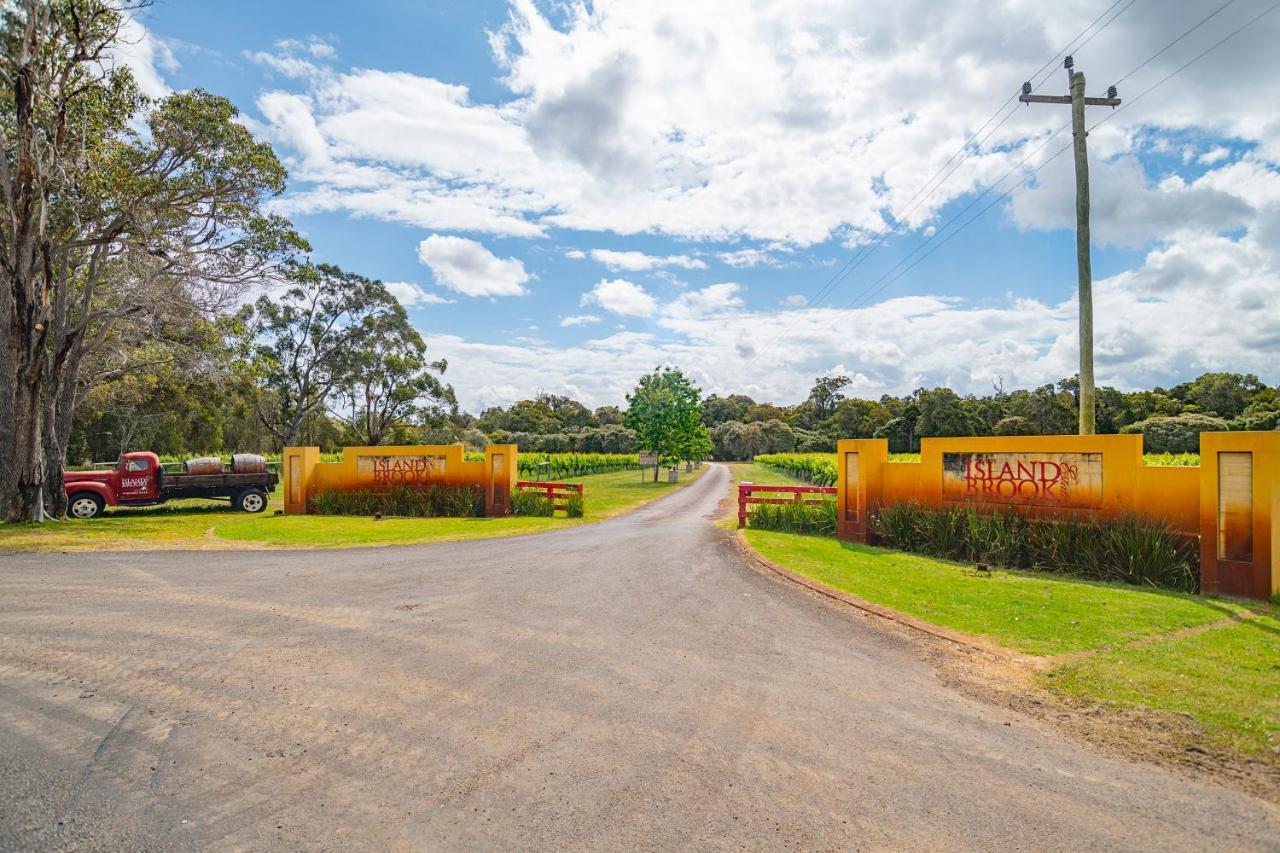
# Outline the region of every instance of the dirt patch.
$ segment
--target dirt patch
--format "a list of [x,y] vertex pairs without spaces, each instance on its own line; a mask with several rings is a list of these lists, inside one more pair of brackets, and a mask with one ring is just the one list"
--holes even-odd
[[920,655],[934,667],[943,681],[969,697],[1009,709],[1056,726],[1072,736],[1106,752],[1129,759],[1153,762],[1195,780],[1225,785],[1275,803],[1280,803],[1280,763],[1256,760],[1218,748],[1207,740],[1202,729],[1192,716],[1144,709],[1127,709],[1058,695],[1039,684],[1040,667],[1029,667],[1017,661],[934,640],[921,643]]

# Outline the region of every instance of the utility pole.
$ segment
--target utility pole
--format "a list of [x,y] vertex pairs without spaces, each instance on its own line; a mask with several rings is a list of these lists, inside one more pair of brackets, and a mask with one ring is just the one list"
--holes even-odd
[[1070,94],[1066,96],[1033,95],[1030,82],[1024,83],[1019,101],[1027,104],[1038,103],[1071,105],[1076,186],[1077,240],[1080,363],[1079,372],[1079,434],[1092,436],[1096,431],[1095,394],[1093,357],[1093,316],[1089,218],[1090,202],[1085,117],[1085,106],[1117,106],[1121,104],[1115,86],[1110,86],[1106,98],[1085,98],[1085,77],[1083,73],[1073,71],[1073,56],[1066,56],[1064,66],[1068,73]]

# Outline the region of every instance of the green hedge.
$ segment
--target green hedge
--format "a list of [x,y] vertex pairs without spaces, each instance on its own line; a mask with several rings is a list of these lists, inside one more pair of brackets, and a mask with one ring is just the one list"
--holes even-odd
[[936,509],[910,502],[882,507],[872,521],[875,532],[886,546],[953,560],[1070,574],[1089,579],[1112,581],[1191,592],[1198,588],[1198,547],[1161,522],[1130,515],[1115,519],[1081,519],[1062,517],[1030,520],[1012,511],[987,513],[968,506]]
[[312,499],[312,510],[318,514],[371,516],[380,513],[385,516],[414,517],[482,517],[484,513],[484,493],[480,487],[432,484],[423,486],[395,486],[388,490],[327,490],[317,493]]

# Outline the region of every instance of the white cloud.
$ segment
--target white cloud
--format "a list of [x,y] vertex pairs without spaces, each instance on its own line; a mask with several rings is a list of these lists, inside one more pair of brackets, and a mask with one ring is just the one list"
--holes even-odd
[[746,248],[744,249],[719,253],[717,257],[726,264],[733,267],[743,268],[759,266],[778,266],[782,263],[772,253],[754,248]]
[[806,296],[799,294],[793,294],[785,297],[781,300],[781,304],[788,307],[799,307],[807,305],[809,300]]
[[[638,251],[619,251],[603,249],[592,249],[590,253],[591,258],[603,264],[611,270],[646,271],[664,267],[677,267],[685,269],[706,269],[705,261],[683,254],[660,256],[649,255]],[[572,250],[566,253],[566,257],[578,259],[585,257],[584,253],[579,250]]]
[[180,67],[174,52],[166,42],[154,34],[139,19],[126,14],[122,19],[120,37],[111,52],[110,61],[128,67],[143,94],[155,98],[167,96],[171,91],[163,76],[164,72],[175,73]]
[[[467,408],[513,401],[527,391],[498,391],[491,378],[500,374],[510,389],[539,388],[573,395],[592,406],[619,403],[640,375],[660,362],[680,365],[709,393],[745,393],[765,402],[796,403],[805,396],[814,376],[830,372],[833,364],[857,379],[856,394],[869,398],[944,385],[962,392],[987,393],[998,379],[1007,388],[1032,387],[1073,375],[1077,363],[1074,273],[1066,270],[1058,283],[1063,299],[1055,302],[1012,296],[999,303],[938,296],[898,297],[857,310],[820,308],[751,311],[734,304],[738,291],[718,285],[688,294],[682,311],[680,298],[652,312],[658,319],[653,333],[620,332],[575,346],[541,346],[537,350],[437,336],[430,345],[450,359],[451,379]],[[1280,381],[1280,314],[1273,309],[1280,301],[1280,202],[1262,208],[1257,225],[1240,238],[1184,234],[1148,254],[1138,268],[1095,282],[1096,365],[1099,384],[1129,389],[1174,384],[1210,370],[1252,371],[1271,384]],[[1243,165],[1231,181],[1261,184]],[[714,312],[715,322],[707,322],[698,307]]]
[[418,256],[421,262],[430,268],[436,281],[443,286],[467,296],[518,296],[527,293],[524,285],[530,278],[521,260],[513,258],[502,259],[495,256],[481,243],[465,238],[435,234],[423,240],[418,247]]
[[406,282],[385,282],[384,286],[403,306],[408,307],[419,305],[438,304],[452,304],[456,301],[426,290],[416,283]]
[[1202,164],[1208,165],[1212,165],[1230,157],[1231,153],[1230,149],[1223,146],[1216,146],[1199,155],[1197,161]]
[[605,310],[622,316],[635,317],[648,317],[653,315],[657,308],[657,301],[641,286],[623,279],[602,280],[582,296],[580,302],[583,306],[596,305]]
[[[512,0],[509,22],[491,35],[491,45],[510,95],[496,103],[474,103],[466,86],[412,74],[359,67],[340,74],[315,65],[316,51],[294,48],[260,60],[306,80],[305,104],[328,152],[323,167],[297,170],[286,211],[340,210],[433,228],[531,236],[559,227],[626,234],[652,232],[697,239],[751,238],[803,246],[835,237],[855,242],[884,227],[884,210],[900,211],[1017,84],[1078,33],[1082,6],[1069,2],[1025,16],[1021,0],[950,4],[905,0],[890,11],[872,0],[771,2],[644,0],[558,6],[555,14],[528,0]],[[1261,155],[1280,160],[1280,120],[1273,115],[1267,45],[1280,38],[1280,16],[1268,16],[1173,85],[1161,87],[1090,135],[1096,153],[1106,159],[1132,149],[1147,128],[1194,129],[1258,144]],[[1063,122],[1059,108],[1018,109],[936,192],[925,193],[904,219],[910,228],[925,227],[939,207],[1001,175]],[[1123,14],[1090,42],[1089,80],[1116,79],[1195,22],[1195,9],[1175,4],[1163,15]],[[1147,86],[1186,60],[1174,50],[1141,69],[1132,86]],[[747,265],[769,261],[751,250],[738,250],[722,261]],[[1058,74],[1041,89],[1060,90]]]
[[737,295],[742,288],[736,283],[717,283],[701,289],[682,294],[664,309],[666,315],[674,317],[699,317],[739,309],[744,305],[742,299]]
[[601,319],[598,315],[590,314],[577,315],[567,316],[562,319],[560,323],[560,327],[572,327],[597,323]]

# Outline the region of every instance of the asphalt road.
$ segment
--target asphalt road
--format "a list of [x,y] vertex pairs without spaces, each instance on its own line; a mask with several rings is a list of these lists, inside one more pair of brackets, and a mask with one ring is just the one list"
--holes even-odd
[[581,849],[585,848],[1280,849],[1280,809],[1244,795],[1099,755],[1033,720],[965,698],[943,684],[906,638],[749,565],[710,520],[727,487],[728,473],[718,466],[682,492],[607,523],[526,538],[376,550],[0,556],[0,849],[155,849]]

